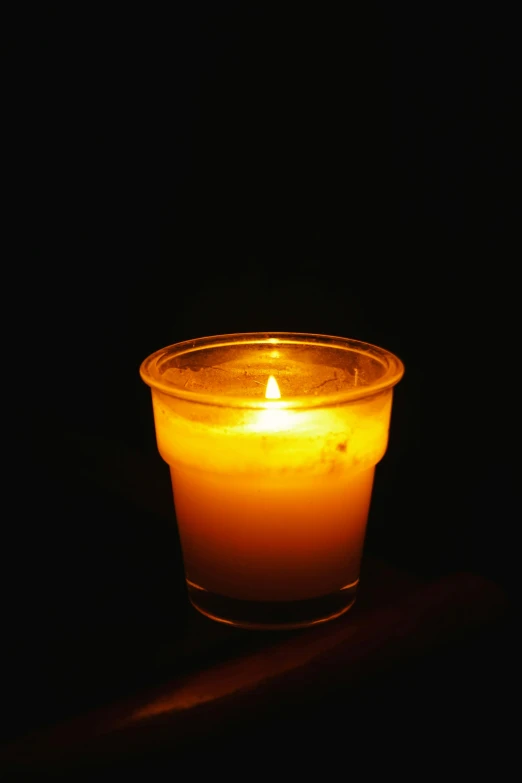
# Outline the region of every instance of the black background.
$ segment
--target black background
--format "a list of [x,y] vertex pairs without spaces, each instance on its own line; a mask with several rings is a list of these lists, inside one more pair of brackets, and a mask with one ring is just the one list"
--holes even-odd
[[14,294],[17,316],[7,333],[10,406],[23,399],[21,453],[15,460],[14,504],[5,524],[15,540],[5,548],[14,573],[5,599],[13,615],[6,636],[13,648],[5,678],[12,687],[12,733],[129,691],[145,649],[183,632],[186,613],[175,530],[76,473],[75,443],[92,436],[157,459],[158,479],[168,494],[168,476],[155,450],[150,394],[137,373],[144,356],[167,344],[194,337],[240,331],[297,331],[350,336],[383,346],[402,357],[407,371],[396,391],[389,450],[378,471],[368,534],[368,550],[425,577],[468,568],[508,585],[513,578],[514,475],[518,397],[516,339],[519,255],[512,235],[519,208],[519,160],[515,152],[518,69],[512,20],[474,13],[461,18],[433,7],[407,14],[391,7],[335,15],[328,10],[284,10],[259,4],[214,3],[163,16],[154,12],[67,10],[25,18],[13,32],[12,46],[14,202],[21,205],[13,285],[5,290],[7,308]]

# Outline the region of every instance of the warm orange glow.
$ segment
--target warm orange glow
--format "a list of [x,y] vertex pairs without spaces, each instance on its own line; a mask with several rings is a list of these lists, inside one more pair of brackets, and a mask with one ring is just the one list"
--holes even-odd
[[[303,600],[330,594],[357,582],[374,475],[374,466],[385,452],[391,396],[343,408],[319,408],[304,410],[286,408],[283,399],[266,399],[263,408],[239,414],[218,409],[219,423],[173,419],[166,401],[155,405],[159,450],[170,465],[187,579],[212,593],[242,600]],[[277,393],[269,379],[266,387],[268,395]]]
[[[192,369],[179,368],[179,388],[201,389],[208,396],[207,405],[152,390],[158,449],[170,468],[187,580],[192,589],[201,589],[216,596],[247,601],[304,601],[331,595],[357,585],[375,468],[386,449],[392,398],[391,389],[343,404],[325,405],[319,396],[343,383],[359,387],[358,368],[350,374],[341,369],[308,362],[298,352],[297,359],[274,338],[261,361],[258,351],[242,348],[241,364],[205,365],[200,375]],[[311,405],[303,405],[295,398],[307,394]],[[211,402],[216,387],[216,405]]]
[[305,470],[281,469],[272,473],[259,470],[241,476],[240,482],[235,474],[210,474],[178,465],[170,467],[187,577],[194,584],[216,594],[244,600],[303,600],[333,593],[357,582],[374,475],[374,467],[350,475],[341,470],[321,476]]
[[266,388],[265,397],[267,399],[280,399],[281,397],[279,386],[274,376],[270,375],[268,379]]
[[275,677],[290,671],[294,671],[312,661],[316,656],[329,650],[345,638],[347,632],[341,628],[337,633],[326,636],[308,637],[305,645],[300,637],[279,647],[273,646],[268,656],[264,650],[257,654],[241,657],[187,676],[183,684],[176,683],[164,693],[132,713],[132,720],[146,719],[165,713],[190,709],[197,706],[235,693],[245,688],[252,688],[271,677]]

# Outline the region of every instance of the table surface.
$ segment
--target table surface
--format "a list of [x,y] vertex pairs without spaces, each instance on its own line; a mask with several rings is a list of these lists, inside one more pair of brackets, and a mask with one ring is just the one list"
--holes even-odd
[[[513,627],[507,621],[507,598],[499,586],[476,574],[455,572],[436,579],[422,579],[373,557],[365,556],[358,601],[347,614],[331,622],[300,631],[264,632],[237,629],[210,621],[185,604],[175,633],[131,636],[97,646],[97,655],[112,660],[110,665],[91,660],[88,647],[69,671],[69,688],[83,694],[64,715],[54,710],[51,702],[39,704],[41,718],[5,743],[0,753],[0,769],[38,773],[43,769],[79,780],[79,770],[150,770],[152,762],[172,771],[204,746],[206,755],[230,757],[237,747],[266,758],[288,747],[289,726],[300,735],[300,744],[320,753],[371,725],[373,738],[404,730],[404,719],[412,734],[439,712],[455,734],[464,722],[475,739],[484,731],[484,711],[501,710],[499,694],[512,683],[508,661]],[[172,502],[169,488],[155,465],[141,461],[124,449],[117,454],[108,446],[82,439],[83,460],[76,460],[75,469],[91,484],[121,495],[137,515],[141,533],[146,522],[163,519],[172,523]],[[121,688],[100,688],[100,695],[86,700],[85,693],[104,669],[108,678],[126,672]],[[147,598],[146,612],[152,611],[156,587]],[[36,695],[29,694],[28,713],[35,705]],[[147,578],[154,574],[153,563]]]
[[[420,661],[437,668],[449,646],[454,657],[458,649],[466,649],[501,620],[505,611],[505,596],[497,586],[475,575],[459,573],[426,584],[379,561],[366,560],[359,600],[351,611],[337,620],[301,631],[264,633],[231,628],[211,621],[192,611],[185,633],[180,639],[155,651],[161,682],[138,690],[125,699],[23,737],[3,748],[0,759],[8,768],[74,770],[126,763],[150,763],[150,759],[180,759],[203,743],[208,747],[228,747],[231,740],[248,744],[255,736],[272,736],[271,747],[289,720],[295,726],[306,716],[307,732],[315,726],[315,737],[346,704],[352,703],[351,711],[360,713],[362,704],[375,698],[375,683],[381,683],[380,700],[395,677],[417,669]],[[401,689],[406,701],[411,690]],[[435,682],[446,675],[432,674]]]

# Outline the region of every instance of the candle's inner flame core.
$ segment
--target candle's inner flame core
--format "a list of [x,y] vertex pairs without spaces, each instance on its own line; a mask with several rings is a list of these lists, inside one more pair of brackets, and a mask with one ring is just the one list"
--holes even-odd
[[279,387],[275,377],[271,375],[268,379],[266,387],[265,398],[268,399],[280,399],[281,395]]

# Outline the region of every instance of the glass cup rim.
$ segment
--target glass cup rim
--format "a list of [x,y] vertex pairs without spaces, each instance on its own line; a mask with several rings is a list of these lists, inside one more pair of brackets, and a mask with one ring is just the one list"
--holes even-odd
[[153,390],[157,390],[177,399],[199,404],[230,408],[249,408],[258,409],[266,407],[266,400],[252,399],[245,397],[233,397],[177,387],[164,381],[160,372],[161,361],[208,348],[226,347],[232,345],[290,345],[295,344],[335,348],[354,351],[369,356],[383,364],[384,372],[380,378],[364,386],[354,387],[338,392],[329,392],[315,396],[296,396],[286,400],[270,401],[271,406],[282,408],[311,408],[338,405],[367,398],[392,388],[400,381],[404,373],[404,364],[394,353],[373,344],[350,338],[303,332],[244,332],[200,337],[171,344],[154,352],[144,359],[139,368],[141,379]]

